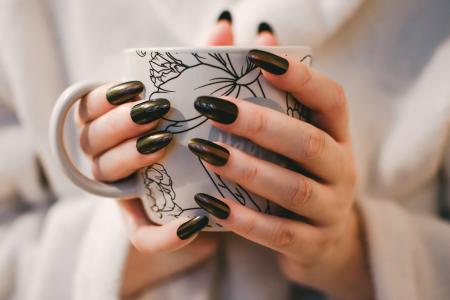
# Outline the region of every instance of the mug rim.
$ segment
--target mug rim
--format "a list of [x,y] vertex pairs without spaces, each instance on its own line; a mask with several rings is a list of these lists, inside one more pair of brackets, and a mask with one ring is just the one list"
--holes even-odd
[[153,52],[168,52],[183,53],[216,52],[225,52],[230,53],[243,52],[247,52],[254,49],[268,51],[303,51],[307,52],[311,54],[312,50],[310,46],[295,45],[285,46],[250,46],[211,46],[189,47],[143,47],[127,48],[123,50],[123,53],[128,54],[134,54],[138,51]]

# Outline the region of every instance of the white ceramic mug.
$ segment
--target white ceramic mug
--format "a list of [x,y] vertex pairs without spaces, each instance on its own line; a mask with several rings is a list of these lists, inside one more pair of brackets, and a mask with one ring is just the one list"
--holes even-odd
[[[126,69],[122,80],[139,80],[145,85],[144,99],[168,98],[171,103],[171,110],[163,118],[157,128],[173,132],[174,138],[167,148],[167,153],[164,159],[119,182],[107,183],[94,180],[81,173],[69,157],[64,144],[64,124],[68,113],[73,104],[90,91],[100,85],[99,83],[77,83],[66,89],[58,99],[51,116],[50,133],[50,141],[53,150],[67,176],[79,187],[91,193],[107,197],[122,198],[140,197],[150,220],[158,224],[163,224],[181,216],[190,217],[207,214],[194,202],[194,195],[201,192],[234,199],[243,205],[262,212],[276,214],[278,208],[274,204],[207,170],[199,159],[190,152],[187,145],[191,138],[200,138],[224,142],[255,156],[282,165],[288,165],[287,159],[277,154],[268,151],[243,138],[231,135],[213,127],[208,123],[206,118],[196,111],[193,104],[197,97],[202,95],[229,96],[247,100],[285,113],[295,118],[306,119],[307,110],[287,93],[274,88],[265,81],[260,71],[247,57],[247,53],[254,48],[283,56],[290,56],[310,65],[312,58],[310,48],[301,46],[288,47],[225,47],[125,49]],[[221,231],[220,225],[211,222],[206,230]]]

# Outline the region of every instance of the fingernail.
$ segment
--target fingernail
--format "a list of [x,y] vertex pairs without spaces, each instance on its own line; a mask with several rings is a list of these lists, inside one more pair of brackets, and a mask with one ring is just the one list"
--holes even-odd
[[166,99],[161,98],[159,99],[151,100],[140,103],[132,107],[130,112],[131,118],[135,123],[140,124],[145,124],[151,122],[160,118],[168,112],[170,108],[170,102]]
[[165,131],[159,131],[157,132],[153,132],[139,137],[136,143],[136,147],[138,152],[142,154],[150,154],[155,152],[163,148],[169,144],[173,138],[173,134],[169,132]]
[[258,26],[257,33],[260,34],[264,32],[273,33],[273,30],[271,26],[266,22],[261,22]]
[[231,124],[236,120],[238,113],[238,108],[233,102],[225,100],[220,98],[209,96],[199,96],[194,103],[195,109],[203,115],[211,119],[220,123],[227,124]]
[[289,64],[286,59],[271,53],[265,51],[259,50],[251,50],[246,56],[257,66],[273,74],[278,75],[284,74],[288,70]]
[[130,81],[123,83],[119,84],[112,87],[107,90],[106,97],[109,102],[114,105],[119,105],[129,101],[133,99],[140,94],[144,90],[144,86],[142,82],[138,81]]
[[232,18],[231,14],[228,10],[224,10],[219,16],[217,20],[217,22],[224,20],[228,21],[228,22],[232,23]]
[[201,193],[197,193],[194,197],[196,203],[203,209],[212,215],[220,219],[225,219],[229,216],[230,210],[228,205],[222,201],[214,197],[207,194]]
[[200,231],[209,224],[209,220],[207,216],[197,216],[179,226],[177,230],[177,234],[179,238],[183,240],[187,239],[193,235],[194,234]]
[[213,165],[218,166],[222,166],[226,164],[228,160],[229,156],[229,151],[225,148],[210,141],[198,138],[194,138],[189,141],[188,146],[191,152],[192,152],[196,155],[201,159]]

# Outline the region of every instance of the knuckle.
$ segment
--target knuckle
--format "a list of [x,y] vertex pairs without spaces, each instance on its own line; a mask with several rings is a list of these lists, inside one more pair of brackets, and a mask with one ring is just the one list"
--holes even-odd
[[357,169],[352,165],[349,169],[348,174],[348,179],[351,186],[352,187],[356,187],[357,185],[359,176],[358,175]]
[[254,112],[254,114],[253,118],[249,121],[248,126],[248,130],[251,136],[252,135],[257,135],[265,131],[267,127],[267,119],[266,115],[262,112],[258,110]]
[[99,132],[100,130],[106,137],[106,135],[110,137],[119,136],[123,136],[123,132],[127,130],[129,128],[125,128],[126,123],[121,120],[118,116],[119,111],[111,111],[111,112],[104,115],[97,119],[96,120],[96,126]]
[[93,154],[92,146],[90,142],[89,137],[90,126],[88,124],[81,129],[81,131],[79,139],[80,146],[83,152],[88,156]]
[[256,227],[257,221],[257,215],[253,213],[249,217],[246,221],[243,226],[243,234],[246,236],[252,235]]
[[76,115],[75,113],[75,117],[76,119],[78,124],[83,124],[88,122],[89,121],[89,117],[86,98],[82,98],[79,103],[77,111]]
[[293,260],[285,257],[284,257],[279,260],[279,264],[282,272],[284,274],[288,280],[293,281],[297,281],[301,280],[301,275],[302,273],[296,261]]
[[306,65],[302,63],[299,63],[299,69],[301,69],[302,75],[302,80],[299,84],[300,87],[303,87],[307,85],[311,82],[312,78],[312,70]]
[[133,164],[132,167],[133,171],[134,171],[140,168],[145,167],[154,163],[161,159],[164,156],[165,148],[163,148],[149,155],[147,154],[142,154],[136,151],[135,152],[136,157],[132,160]]
[[312,159],[317,158],[321,156],[323,152],[325,143],[325,134],[320,130],[313,128],[312,128],[306,133],[305,138],[305,142],[303,143],[304,147],[304,156],[309,159]]
[[253,181],[256,176],[258,175],[259,171],[258,167],[254,164],[250,164],[248,167],[243,170],[242,175],[244,181],[248,183]]
[[[317,261],[320,257],[322,257],[326,256],[329,252],[333,250],[335,245],[337,242],[337,238],[335,238],[333,233],[323,232],[322,232],[316,236],[316,241],[315,239],[313,250],[310,255],[314,259]],[[317,255],[317,253],[321,253],[321,256]]]
[[300,176],[296,181],[295,183],[291,185],[288,189],[288,204],[294,208],[307,204],[311,200],[312,194],[312,190],[311,183],[306,177],[302,176]]
[[330,110],[334,111],[338,111],[341,112],[346,110],[347,104],[345,92],[344,88],[338,83],[334,81],[331,82],[333,82],[334,96],[333,100],[330,105]]
[[270,238],[270,246],[277,249],[284,248],[285,248],[291,245],[294,239],[294,234],[291,228],[287,222],[281,221],[276,225],[271,237]]
[[92,163],[92,171],[91,171],[94,178],[95,179],[100,181],[104,181],[105,179],[105,178],[102,173],[102,172],[98,159],[94,159]]

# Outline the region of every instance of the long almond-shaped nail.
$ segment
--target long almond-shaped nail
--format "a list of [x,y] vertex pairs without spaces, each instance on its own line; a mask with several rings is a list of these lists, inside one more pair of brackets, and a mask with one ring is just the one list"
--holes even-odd
[[259,34],[260,34],[264,32],[273,33],[273,30],[271,26],[266,22],[262,22],[258,25],[257,32]]
[[170,103],[167,99],[159,98],[161,99],[150,100],[143,102],[133,106],[130,112],[131,118],[135,123],[140,124],[145,124],[151,122],[160,118],[168,112],[170,108]]
[[229,156],[229,151],[225,148],[219,145],[204,139],[194,138],[189,141],[188,146],[191,152],[192,152],[196,155],[201,159],[213,165],[218,166],[222,166],[226,164],[228,160]]
[[195,109],[203,115],[211,119],[220,123],[227,124],[231,124],[236,120],[238,113],[238,108],[233,102],[219,98],[211,96],[199,96],[194,103]]
[[142,154],[150,154],[156,152],[161,149],[167,146],[171,141],[173,137],[173,134],[167,131],[159,131],[157,132],[152,132],[142,136],[137,139],[136,145],[137,151]]
[[280,75],[285,73],[288,69],[289,65],[289,61],[284,58],[266,51],[258,50],[255,49],[248,52],[247,56],[255,65],[261,68],[266,71],[276,75]]
[[183,240],[187,239],[207,226],[209,222],[209,220],[207,216],[197,216],[179,226],[177,230],[177,234],[179,238]]
[[135,98],[144,90],[144,86],[142,82],[138,81],[128,81],[130,82],[125,82],[114,86],[109,88],[106,93],[106,97],[109,102],[114,105],[119,105],[127,102]]
[[219,16],[217,20],[217,22],[219,22],[223,20],[225,20],[231,23],[232,23],[232,18],[231,14],[228,10],[224,10]]
[[228,205],[222,201],[210,195],[203,193],[197,193],[194,197],[196,203],[203,209],[207,212],[216,217],[220,219],[225,219],[229,216],[230,212],[230,209]]

